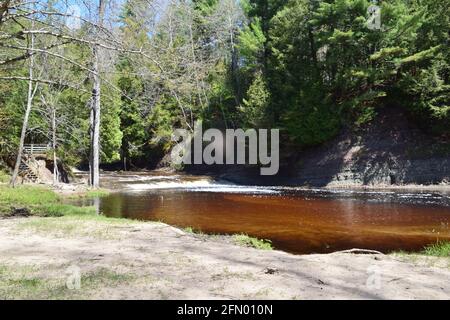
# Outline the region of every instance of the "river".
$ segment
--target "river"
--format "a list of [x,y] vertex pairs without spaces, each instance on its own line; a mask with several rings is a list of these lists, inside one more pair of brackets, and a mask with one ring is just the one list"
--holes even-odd
[[240,186],[223,181],[216,181],[208,177],[153,173],[108,174],[103,176],[104,185],[117,191],[106,197],[92,200],[98,207],[100,213],[112,217],[122,217],[141,220],[160,221],[183,228],[188,227],[210,234],[247,234],[258,238],[271,240],[275,248],[297,254],[326,253],[354,248],[378,250],[386,253],[399,250],[410,251],[420,250],[426,245],[442,240],[450,240],[450,195],[449,191],[391,190],[337,190],[282,187]]

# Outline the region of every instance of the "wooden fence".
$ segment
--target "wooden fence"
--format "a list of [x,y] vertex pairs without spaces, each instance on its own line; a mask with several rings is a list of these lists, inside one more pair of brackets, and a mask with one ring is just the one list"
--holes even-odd
[[33,155],[38,154],[46,154],[49,149],[50,151],[50,149],[49,145],[43,144],[26,144],[25,143],[24,148],[25,153]]

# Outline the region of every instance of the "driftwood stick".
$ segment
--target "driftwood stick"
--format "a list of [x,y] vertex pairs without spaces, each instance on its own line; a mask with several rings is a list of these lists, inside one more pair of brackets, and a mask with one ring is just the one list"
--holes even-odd
[[333,252],[336,253],[354,254],[379,254],[384,255],[383,253],[375,250],[361,249],[355,248],[353,249],[348,250]]

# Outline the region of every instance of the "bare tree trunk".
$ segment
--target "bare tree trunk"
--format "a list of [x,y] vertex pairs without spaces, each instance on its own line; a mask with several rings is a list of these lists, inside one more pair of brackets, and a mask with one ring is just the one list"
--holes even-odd
[[98,61],[99,60],[97,47],[94,50],[94,58],[95,60],[93,69],[96,74],[94,76],[94,86],[93,91],[92,112],[92,139],[91,144],[92,154],[92,161],[91,168],[92,170],[91,185],[94,189],[99,187],[100,174],[99,176],[99,166],[100,130],[101,99],[101,80],[98,74],[99,70]]
[[56,111],[54,107],[52,109],[52,137],[53,157],[53,161],[54,165],[53,172],[53,185],[57,185],[59,181],[58,172],[58,166],[56,150],[57,141],[56,140]]
[[[33,79],[34,61],[34,57],[32,54],[30,58],[29,69],[29,78],[27,98],[27,104],[23,122],[22,127],[21,134],[17,156],[15,165],[10,185],[15,188],[17,182],[20,166],[22,160],[24,144],[26,136],[26,132],[28,127],[28,122],[32,107],[32,102],[36,91],[37,85],[33,91]],[[34,48],[34,35],[31,35],[30,48],[32,51]]]
[[[94,72],[93,80],[94,84],[93,85],[91,112],[91,155],[90,164],[91,176],[90,183],[92,188],[99,188],[100,184],[100,173],[99,169],[100,161],[100,133],[101,101],[101,89],[100,66],[100,49],[98,46],[94,46],[93,51],[93,74]],[[102,0],[99,0],[98,17],[98,24],[100,28],[103,26],[104,6],[106,1]]]
[[92,187],[93,181],[93,147],[92,149],[93,144],[93,140],[94,120],[93,101],[93,99],[92,98],[89,105],[90,109],[90,122],[89,129],[90,141],[89,160],[89,183]]

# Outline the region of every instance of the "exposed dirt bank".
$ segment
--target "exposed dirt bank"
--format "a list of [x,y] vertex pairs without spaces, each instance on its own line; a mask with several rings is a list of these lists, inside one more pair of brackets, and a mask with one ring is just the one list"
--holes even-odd
[[[152,299],[401,299],[450,299],[450,261],[446,258],[409,257],[378,255],[358,255],[339,253],[324,255],[297,256],[277,251],[262,251],[235,245],[225,238],[190,234],[161,223],[145,223],[122,220],[112,220],[66,217],[60,218],[0,219],[0,299],[11,298]],[[78,269],[81,275],[80,289],[69,290],[66,285],[67,280],[72,284]]]

